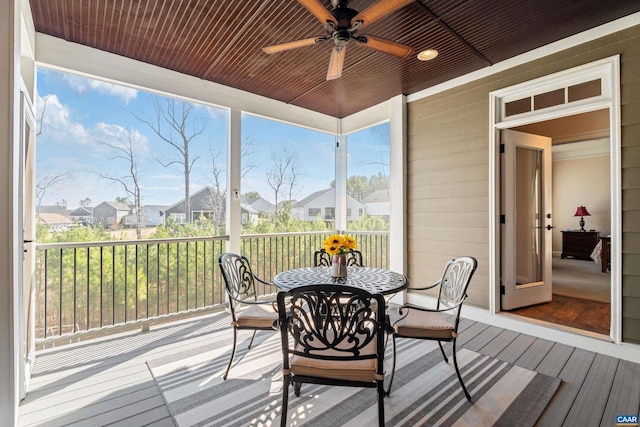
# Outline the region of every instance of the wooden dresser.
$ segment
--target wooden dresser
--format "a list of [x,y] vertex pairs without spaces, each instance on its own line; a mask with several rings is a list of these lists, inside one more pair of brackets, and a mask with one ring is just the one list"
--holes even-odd
[[591,231],[580,232],[568,231],[562,231],[562,251],[561,258],[572,257],[578,259],[583,259],[590,260],[590,255],[597,244],[599,240],[599,232]]

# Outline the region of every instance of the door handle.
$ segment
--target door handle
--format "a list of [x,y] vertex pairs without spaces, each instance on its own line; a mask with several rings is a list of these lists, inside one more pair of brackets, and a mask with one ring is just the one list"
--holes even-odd
[[550,231],[551,230],[555,228],[555,226],[548,225],[547,224],[546,229]]

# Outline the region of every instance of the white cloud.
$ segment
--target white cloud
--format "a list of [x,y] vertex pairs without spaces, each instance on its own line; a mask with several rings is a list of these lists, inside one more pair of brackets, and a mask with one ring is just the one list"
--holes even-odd
[[[81,123],[73,120],[71,110],[65,105],[61,103],[56,95],[52,94],[43,97],[37,96],[37,110],[42,112],[44,107],[44,114],[40,113],[42,120],[41,126],[42,134],[38,140],[46,143],[47,139],[66,145],[93,145],[98,151],[105,151],[108,147],[100,146],[99,141],[112,143],[118,140],[126,140],[129,136],[128,130],[120,125],[99,122],[92,128],[87,128]],[[147,155],[150,151],[148,138],[133,127],[130,134],[135,148],[135,155]]]
[[108,124],[100,121],[93,130],[95,138],[99,141],[103,141],[117,146],[122,145],[118,142],[125,143],[130,138],[133,145],[134,154],[139,156],[149,154],[149,142],[147,137],[143,135],[137,130],[133,128],[127,129],[119,125],[113,124]]
[[123,99],[126,105],[128,105],[130,101],[136,98],[138,91],[131,88],[97,80],[90,79],[74,75],[65,74],[63,77],[64,79],[76,93],[81,94],[85,93],[89,88],[102,94],[119,97]]
[[44,97],[38,96],[36,103],[36,109],[41,120],[38,131],[42,131],[44,137],[63,142],[76,142],[82,144],[90,143],[91,139],[90,132],[81,124],[77,122],[73,122],[71,118],[71,113],[69,109],[59,101],[58,97],[54,94],[50,94]]

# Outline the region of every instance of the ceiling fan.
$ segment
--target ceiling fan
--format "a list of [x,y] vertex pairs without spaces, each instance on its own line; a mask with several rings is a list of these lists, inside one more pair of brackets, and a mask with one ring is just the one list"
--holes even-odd
[[333,11],[329,11],[320,0],[298,0],[298,2],[310,12],[325,26],[327,36],[308,38],[266,47],[262,47],[264,52],[271,54],[323,42],[329,40],[333,40],[334,46],[332,50],[326,80],[332,80],[341,77],[347,45],[353,40],[366,47],[402,58],[409,56],[413,50],[410,46],[370,35],[356,35],[357,32],[392,12],[405,6],[415,0],[378,0],[363,11],[359,12],[348,7],[349,0],[332,0]]

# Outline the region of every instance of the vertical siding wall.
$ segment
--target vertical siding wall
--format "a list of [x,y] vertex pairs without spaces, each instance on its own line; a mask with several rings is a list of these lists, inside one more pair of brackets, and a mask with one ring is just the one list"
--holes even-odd
[[474,82],[408,104],[408,189],[407,193],[408,225],[408,274],[415,286],[428,283],[438,278],[447,259],[462,255],[477,257],[479,265],[469,290],[469,304],[485,308],[489,308],[489,279],[489,92],[618,54],[621,54],[622,116],[623,277],[623,339],[628,342],[640,342],[640,26],[620,32]]

